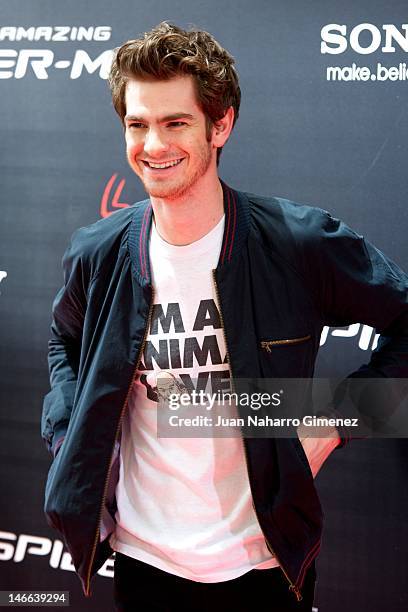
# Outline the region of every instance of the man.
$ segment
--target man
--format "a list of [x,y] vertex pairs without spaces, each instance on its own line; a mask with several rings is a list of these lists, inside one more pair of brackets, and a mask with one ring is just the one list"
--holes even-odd
[[160,379],[167,387],[225,389],[240,378],[312,378],[322,327],[365,322],[383,334],[370,362],[352,376],[407,376],[408,346],[407,278],[400,269],[361,237],[325,211],[274,198],[263,198],[235,191],[219,180],[217,169],[220,154],[239,115],[240,91],[232,57],[206,31],[185,31],[163,22],[142,38],[123,45],[116,53],[110,76],[113,103],[124,125],[128,163],[145,186],[149,199],[76,232],[64,257],[65,284],[55,299],[49,358],[52,389],[44,401],[43,436],[55,457],[47,480],[45,509],[49,522],[63,534],[86,594],[90,595],[90,579],[114,549],[116,610],[240,610],[311,611],[315,578],[314,561],[320,549],[322,514],[313,479],[333,448],[344,445],[349,433],[332,428],[324,438],[307,438],[301,429],[298,438],[159,438],[156,429]]

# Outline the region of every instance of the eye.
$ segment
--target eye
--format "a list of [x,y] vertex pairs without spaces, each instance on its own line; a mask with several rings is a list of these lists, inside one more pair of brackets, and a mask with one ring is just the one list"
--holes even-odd
[[143,123],[139,122],[132,122],[128,124],[128,128],[131,129],[136,129],[146,127]]
[[169,127],[180,127],[186,125],[186,123],[182,121],[173,121],[168,124]]

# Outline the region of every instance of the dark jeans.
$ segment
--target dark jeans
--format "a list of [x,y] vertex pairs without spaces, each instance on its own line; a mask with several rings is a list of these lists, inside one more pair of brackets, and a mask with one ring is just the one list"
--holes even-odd
[[289,584],[280,568],[274,568],[263,570],[253,570],[236,579],[215,583],[201,583],[179,577],[161,570],[122,554],[116,552],[114,583],[116,612],[259,612],[311,612],[312,608],[316,575],[314,562],[308,569],[302,589],[303,598],[299,603],[294,593],[289,590]]

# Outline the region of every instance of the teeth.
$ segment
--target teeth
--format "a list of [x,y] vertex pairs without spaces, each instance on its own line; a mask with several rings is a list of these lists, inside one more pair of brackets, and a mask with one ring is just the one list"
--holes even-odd
[[159,164],[148,162],[148,165],[153,168],[166,168],[174,166],[178,164],[182,161],[182,159],[178,159],[180,160],[177,160],[160,164]]

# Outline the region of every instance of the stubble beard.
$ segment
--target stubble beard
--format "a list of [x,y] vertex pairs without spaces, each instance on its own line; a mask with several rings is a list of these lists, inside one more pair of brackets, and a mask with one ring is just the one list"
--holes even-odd
[[151,185],[140,176],[141,180],[148,195],[157,198],[164,198],[167,200],[173,200],[178,199],[184,196],[200,178],[206,174],[211,164],[212,157],[210,144],[209,144],[201,149],[200,154],[199,163],[192,175],[182,177],[172,185],[170,180],[169,183],[161,185],[159,183]]

